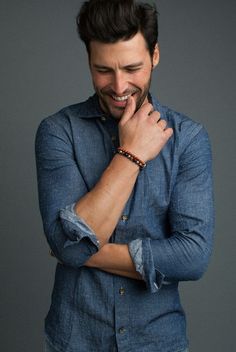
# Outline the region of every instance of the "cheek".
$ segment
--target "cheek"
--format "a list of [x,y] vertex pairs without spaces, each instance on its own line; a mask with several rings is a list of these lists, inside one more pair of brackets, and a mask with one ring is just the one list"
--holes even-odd
[[135,75],[135,77],[133,77],[133,84],[134,84],[140,87],[144,87],[149,81],[151,73],[151,71],[149,70],[143,70],[143,71]]
[[150,78],[152,71],[152,69],[150,68],[148,68],[142,71],[142,76],[145,81],[148,81]]
[[109,81],[108,77],[105,77],[97,74],[93,74],[92,76],[94,85],[98,88],[103,88],[107,86],[108,84],[109,86]]

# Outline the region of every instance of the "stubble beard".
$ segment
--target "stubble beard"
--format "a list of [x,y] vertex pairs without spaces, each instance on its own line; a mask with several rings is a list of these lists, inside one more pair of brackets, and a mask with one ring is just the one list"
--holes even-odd
[[[97,94],[99,98],[100,105],[103,111],[111,116],[116,119],[120,119],[122,116],[123,112],[125,108],[121,107],[117,107],[115,108],[118,112],[119,110],[119,116],[115,116],[112,112],[112,110],[106,100],[105,97],[109,92],[109,90],[102,91],[98,89],[94,86],[95,91]],[[143,104],[149,93],[151,82],[151,74],[148,82],[144,88],[143,92],[137,99],[136,103],[136,107],[135,112],[137,112]],[[140,94],[141,90],[137,88],[133,90],[137,92],[133,95],[137,94]],[[126,92],[128,93],[127,95],[130,93]]]

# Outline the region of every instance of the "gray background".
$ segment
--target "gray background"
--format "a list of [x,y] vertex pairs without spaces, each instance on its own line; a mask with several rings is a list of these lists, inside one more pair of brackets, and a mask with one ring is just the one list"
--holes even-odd
[[[77,38],[74,19],[81,2],[73,0],[30,0],[4,0],[0,2],[1,72],[0,90],[1,144],[1,298],[1,352],[42,352],[43,330],[43,321],[49,306],[55,263],[48,255],[48,249],[43,233],[38,207],[34,154],[34,140],[36,129],[41,119],[67,105],[80,101],[93,92],[90,81],[85,50]],[[182,0],[160,0],[159,7],[161,61],[154,75],[152,90],[161,101],[203,123],[209,132],[213,147],[214,163],[216,216],[215,249],[208,271],[200,281],[181,284],[183,304],[186,309],[188,321],[188,331],[191,343],[191,352],[210,351],[219,352],[234,351],[235,329],[235,257],[233,253],[235,246],[234,220],[235,214],[234,188],[235,154],[235,55],[235,24],[236,0],[200,0],[196,1]]]

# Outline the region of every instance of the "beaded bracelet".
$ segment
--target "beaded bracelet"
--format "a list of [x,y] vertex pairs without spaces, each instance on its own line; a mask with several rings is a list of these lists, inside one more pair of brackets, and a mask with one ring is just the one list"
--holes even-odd
[[117,153],[121,155],[122,155],[127,158],[131,161],[135,163],[135,164],[139,166],[140,170],[142,170],[145,166],[146,168],[146,163],[142,161],[137,157],[135,155],[120,147],[117,148]]

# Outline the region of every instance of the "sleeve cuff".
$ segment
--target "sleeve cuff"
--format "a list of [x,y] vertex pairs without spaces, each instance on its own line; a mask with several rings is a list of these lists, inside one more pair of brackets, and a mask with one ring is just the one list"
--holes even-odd
[[132,241],[128,244],[129,252],[131,256],[137,272],[140,273],[144,281],[145,281],[145,277],[143,263],[142,256],[142,241],[141,239],[137,239]]
[[69,240],[73,242],[79,242],[82,240],[89,240],[96,248],[96,250],[99,250],[99,247],[100,243],[92,229],[87,225],[85,221],[76,214],[74,210],[75,203],[71,205],[66,206],[66,208],[61,210],[60,213],[60,217],[63,229],[68,237]]
[[165,277],[159,270],[155,268],[152,253],[150,242],[150,239],[144,239],[146,240],[139,239],[129,242],[129,251],[135,266],[137,272],[139,272],[146,284],[148,290],[152,293],[158,292],[162,285]]

